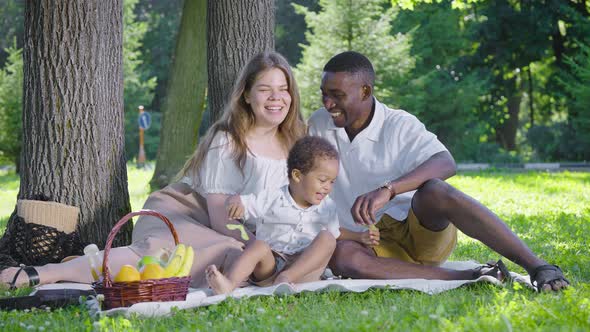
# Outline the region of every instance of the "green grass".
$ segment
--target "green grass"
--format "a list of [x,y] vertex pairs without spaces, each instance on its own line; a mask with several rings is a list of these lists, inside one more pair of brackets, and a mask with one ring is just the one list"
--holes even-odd
[[[310,293],[281,297],[259,297],[241,300],[232,300],[208,307],[175,312],[170,318],[117,317],[91,318],[83,307],[74,306],[54,311],[0,312],[0,330],[36,330],[157,331],[163,330],[204,331],[212,330],[231,331],[237,330],[362,331],[387,330],[431,330],[454,331],[458,330],[507,331],[517,330],[574,331],[590,330],[590,257],[588,249],[590,241],[590,173],[554,173],[536,172],[518,173],[496,172],[461,173],[449,182],[478,199],[505,220],[541,257],[562,267],[573,285],[569,290],[558,294],[538,294],[517,286],[502,288],[484,284],[471,286],[432,296],[412,291],[374,290],[359,294],[347,293]],[[500,256],[475,241],[460,235],[458,246],[451,259],[456,260],[472,259],[483,262]],[[146,196],[151,170],[140,170],[129,167],[129,175],[133,209],[139,209]],[[0,174],[1,215],[4,220],[12,211],[19,181],[13,174]],[[519,272],[525,272],[510,262],[509,268]],[[5,199],[12,199],[12,203],[5,203]]]
[[0,170],[0,234],[3,234],[10,214],[14,211],[16,202],[16,198],[18,193],[19,187],[19,178],[13,170]]

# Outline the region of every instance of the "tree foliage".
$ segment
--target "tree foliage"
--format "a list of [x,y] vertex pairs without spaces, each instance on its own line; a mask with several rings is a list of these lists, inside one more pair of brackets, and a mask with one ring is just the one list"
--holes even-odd
[[411,42],[409,34],[391,34],[391,23],[397,14],[396,9],[388,5],[389,1],[377,0],[336,0],[332,1],[320,0],[321,10],[317,13],[297,4],[293,5],[297,13],[304,15],[308,28],[306,38],[309,44],[303,46],[302,59],[294,71],[300,88],[303,112],[308,116],[321,106],[319,90],[322,70],[324,65],[330,58],[338,53],[349,50],[359,51],[367,56],[373,63],[376,73],[376,81],[375,96],[391,106],[400,105],[395,96],[404,84],[408,71],[414,67],[414,60],[409,54]]
[[486,130],[482,124],[477,122],[476,112],[479,102],[479,96],[484,93],[488,82],[477,72],[466,71],[458,62],[460,58],[469,55],[471,44],[468,33],[462,24],[464,16],[461,12],[452,9],[446,4],[440,5],[420,5],[414,12],[402,11],[394,25],[395,31],[407,32],[413,30],[411,54],[416,60],[416,66],[409,74],[409,79],[398,97],[402,108],[416,115],[453,153],[458,160],[470,160],[479,159],[483,153],[478,148],[481,136]]
[[23,14],[24,8],[24,0],[0,0],[0,68],[4,66],[5,62],[9,56],[8,49],[14,46],[15,39],[16,37],[16,44],[17,48],[22,48],[24,23],[24,18]]
[[[391,0],[392,5],[398,5],[404,9],[414,10],[416,6],[418,6],[421,4],[432,4],[436,3],[439,4],[443,2],[448,2],[445,0]],[[466,8],[470,4],[477,3],[486,0],[452,0],[450,2],[453,9],[462,9]]]
[[[300,45],[305,43],[306,24],[303,15],[297,14],[290,0],[275,0],[276,13],[275,36],[275,45],[276,51],[284,55],[291,65],[296,65],[300,61],[302,49]],[[316,12],[320,9],[318,0],[298,0],[297,4],[304,6],[311,11]]]
[[[140,50],[142,45],[142,41],[148,29],[147,23],[137,20],[134,10],[139,0],[124,0],[123,9],[123,22],[124,26],[123,35],[123,46],[124,92],[126,157],[129,161],[137,156],[138,146],[138,126],[137,121],[139,105],[150,105],[154,95],[153,91],[156,85],[156,77],[151,77],[146,80],[146,69],[144,65]],[[146,157],[149,159],[154,159],[157,153],[157,149],[160,125],[159,121],[160,117],[156,116],[151,119],[155,125],[145,132],[146,150]]]
[[590,46],[590,42],[581,45],[581,51],[576,57],[572,58],[566,57],[566,64],[571,68],[572,74],[571,80],[564,80],[563,83],[570,94],[575,97],[570,107],[569,119],[573,132],[577,133],[577,138],[579,142],[576,146],[575,155],[570,157],[572,160],[590,160]]
[[140,0],[135,7],[135,12],[139,21],[145,22],[147,29],[142,39],[142,44],[139,49],[144,68],[142,72],[143,78],[157,77],[157,83],[151,105],[144,105],[155,112],[159,112],[166,96],[170,70],[174,54],[175,44],[179,28],[182,10],[184,1],[180,0],[170,0],[166,1],[156,0]]
[[559,83],[564,87],[567,94],[572,96],[569,105],[569,110],[567,119],[535,126],[529,130],[528,135],[529,140],[534,148],[538,158],[542,160],[590,160],[590,110],[588,106],[590,102],[590,46],[590,42],[579,42],[579,53],[573,57],[565,56],[564,63],[569,68],[568,72],[561,73],[561,77],[558,78]]
[[23,80],[23,66],[22,49],[18,49],[15,41],[12,47],[5,49],[8,56],[6,66],[0,70],[0,162],[6,162],[13,163],[18,166],[21,149],[22,129],[21,114],[22,110]]

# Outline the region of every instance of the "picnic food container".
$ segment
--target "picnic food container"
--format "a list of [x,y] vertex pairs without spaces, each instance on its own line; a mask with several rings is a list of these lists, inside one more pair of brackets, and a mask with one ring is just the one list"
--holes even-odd
[[171,222],[164,215],[152,210],[141,210],[136,212],[132,212],[126,215],[116,223],[108,236],[104,251],[104,256],[102,274],[103,280],[96,282],[93,286],[96,292],[104,295],[103,309],[108,309],[120,307],[128,307],[136,303],[145,302],[180,301],[186,300],[189,284],[191,280],[191,276],[179,277],[174,277],[158,279],[141,280],[130,282],[112,282],[108,267],[109,255],[115,235],[119,232],[123,225],[134,217],[143,215],[154,216],[162,220],[168,227],[174,239],[175,245],[179,245],[178,235]]

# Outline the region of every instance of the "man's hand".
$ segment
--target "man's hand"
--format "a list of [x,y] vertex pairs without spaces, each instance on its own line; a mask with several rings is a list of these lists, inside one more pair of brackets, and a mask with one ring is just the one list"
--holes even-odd
[[366,225],[373,224],[377,222],[375,215],[375,212],[383,207],[392,198],[392,194],[387,188],[379,188],[368,193],[359,196],[355,201],[351,210],[351,213],[355,223]]
[[359,240],[357,241],[368,247],[373,247],[379,245],[380,237],[379,231],[378,228],[374,227],[375,228],[371,228],[367,231],[360,233]]
[[229,196],[225,203],[228,219],[240,219],[244,217],[244,207],[242,203],[239,195]]

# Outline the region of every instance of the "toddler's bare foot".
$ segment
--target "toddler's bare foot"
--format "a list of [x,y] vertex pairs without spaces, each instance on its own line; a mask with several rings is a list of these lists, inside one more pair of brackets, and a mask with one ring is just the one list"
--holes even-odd
[[227,294],[232,292],[235,287],[231,281],[227,278],[219,271],[215,265],[209,265],[206,270],[206,279],[210,288],[214,291],[215,294]]

